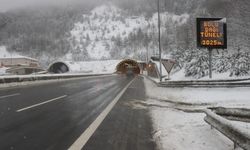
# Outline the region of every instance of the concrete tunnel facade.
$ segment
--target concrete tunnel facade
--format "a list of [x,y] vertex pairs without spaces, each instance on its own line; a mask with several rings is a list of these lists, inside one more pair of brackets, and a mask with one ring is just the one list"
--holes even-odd
[[130,66],[134,74],[140,74],[140,67],[137,61],[130,59],[126,59],[122,61],[117,65],[116,69],[117,73],[126,74],[129,68],[129,66]]
[[[74,63],[66,61],[58,61],[49,65],[48,69],[47,69],[49,73],[59,74],[63,73],[74,72],[82,72],[82,68],[79,66],[83,65],[87,65],[87,63],[81,62],[74,62]],[[110,66],[110,64],[106,64],[106,66],[104,65],[106,67],[110,67],[113,69],[113,73],[117,73],[126,74],[128,70],[128,69],[132,70],[134,74],[140,74],[140,66],[138,62],[134,60],[130,59],[124,59],[124,60],[112,62],[113,66]],[[74,65],[74,66],[71,64],[82,64],[80,65]],[[102,64],[104,63],[100,61],[100,64]]]

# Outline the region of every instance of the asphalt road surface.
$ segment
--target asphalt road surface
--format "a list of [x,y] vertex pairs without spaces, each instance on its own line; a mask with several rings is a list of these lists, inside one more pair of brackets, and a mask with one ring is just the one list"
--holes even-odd
[[[121,103],[134,98],[141,98],[145,95],[142,83],[142,78],[138,77],[134,80],[125,76],[118,75],[114,76],[84,78],[59,82],[55,82],[43,84],[39,84],[0,90],[0,150],[64,150],[69,149],[72,145],[96,119],[127,85],[133,80],[132,84],[111,111],[105,119],[90,138],[87,143],[82,149],[91,149],[100,150],[104,149],[129,150],[133,149],[150,150],[154,149],[154,144],[151,139],[151,123],[146,110],[136,110],[127,107]],[[119,135],[127,135],[122,138],[115,138]],[[134,90],[136,85],[143,89]]]

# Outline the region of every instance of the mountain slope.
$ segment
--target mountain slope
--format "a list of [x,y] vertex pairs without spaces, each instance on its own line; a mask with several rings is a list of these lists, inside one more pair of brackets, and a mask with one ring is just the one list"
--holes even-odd
[[[81,22],[76,23],[72,31],[70,40],[74,48],[70,52],[74,60],[89,59],[106,59],[112,57],[122,57],[137,58],[145,60],[146,52],[146,48],[152,48],[157,49],[157,34],[158,30],[157,25],[158,21],[157,14],[154,14],[152,17],[148,18],[142,15],[138,16],[134,16],[128,15],[128,13],[111,4],[99,6],[92,10],[90,14],[84,14]],[[162,32],[168,32],[168,27],[172,27],[176,28],[186,23],[189,17],[189,14],[176,15],[165,12],[161,13],[162,21]],[[169,31],[168,34],[174,37],[174,33]],[[153,53],[152,51],[149,52]]]

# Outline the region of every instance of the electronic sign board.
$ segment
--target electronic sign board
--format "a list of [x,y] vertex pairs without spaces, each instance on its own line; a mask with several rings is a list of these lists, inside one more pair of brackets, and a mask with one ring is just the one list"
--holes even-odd
[[211,49],[215,48],[220,49],[226,49],[227,47],[227,33],[226,18],[197,18],[197,47],[200,48],[206,48]]

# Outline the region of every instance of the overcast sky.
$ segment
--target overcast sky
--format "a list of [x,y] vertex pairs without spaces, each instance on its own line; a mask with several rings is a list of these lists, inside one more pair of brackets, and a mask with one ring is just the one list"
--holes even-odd
[[[11,9],[22,7],[32,6],[37,5],[35,6],[44,5],[58,5],[72,3],[74,1],[78,1],[76,0],[0,0],[0,10],[1,12]],[[85,0],[80,0],[83,1],[87,1]]]

